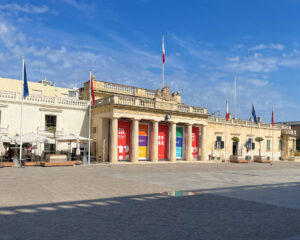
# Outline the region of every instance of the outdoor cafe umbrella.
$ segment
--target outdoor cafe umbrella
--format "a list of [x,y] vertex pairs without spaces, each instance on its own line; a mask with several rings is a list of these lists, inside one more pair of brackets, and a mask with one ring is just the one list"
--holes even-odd
[[2,136],[0,136],[0,156],[4,155],[5,153],[5,147],[4,149],[3,143]]
[[[35,142],[44,143],[54,143],[54,140],[38,134],[34,133],[29,133],[22,135],[22,143],[37,143]],[[17,136],[13,138],[13,141],[20,143],[21,139],[20,136]]]
[[77,143],[76,148],[76,155],[80,155],[79,143],[82,142],[88,142],[89,140],[89,138],[87,138],[77,135],[71,133],[69,134],[57,139],[58,142],[65,142],[69,143],[69,153],[71,153],[71,144],[72,142],[76,142]]
[[[22,143],[36,143],[35,156],[39,156],[41,155],[40,150],[40,145],[41,143],[45,143],[54,144],[55,142],[54,140],[46,137],[39,134],[33,133],[28,133],[23,135],[22,136]],[[21,139],[20,140],[20,136],[17,136],[13,138],[13,141],[17,142],[15,143],[20,143]]]

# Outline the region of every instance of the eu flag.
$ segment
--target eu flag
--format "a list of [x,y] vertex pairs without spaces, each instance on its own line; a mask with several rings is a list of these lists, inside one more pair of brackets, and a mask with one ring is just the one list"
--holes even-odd
[[255,123],[259,123],[257,121],[257,119],[255,111],[253,103],[252,105],[252,116]]
[[23,82],[24,80],[23,85],[23,98],[25,99],[29,94],[28,84],[27,79],[26,69],[25,65],[25,61],[24,60],[23,75],[23,79],[24,77]]

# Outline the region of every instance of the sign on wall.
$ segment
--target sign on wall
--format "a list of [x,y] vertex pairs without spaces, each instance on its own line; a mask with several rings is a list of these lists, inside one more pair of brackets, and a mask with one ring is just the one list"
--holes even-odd
[[183,142],[184,144],[183,135],[183,127],[176,127],[176,158],[183,158]]
[[139,145],[138,149],[139,153],[138,154],[139,159],[147,159],[148,157],[148,124],[139,124]]
[[158,139],[158,159],[168,159],[168,125],[166,124],[159,124]]
[[118,159],[121,160],[129,160],[130,158],[130,139],[131,127],[130,122],[126,121],[118,121]]
[[193,159],[197,159],[199,154],[198,152],[199,150],[199,128],[197,127],[193,127],[192,130],[192,155]]

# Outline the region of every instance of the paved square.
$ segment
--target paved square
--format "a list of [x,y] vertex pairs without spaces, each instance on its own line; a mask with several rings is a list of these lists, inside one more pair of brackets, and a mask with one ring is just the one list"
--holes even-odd
[[287,239],[300,239],[300,163],[287,162],[287,163],[276,162],[275,164],[226,164],[222,163],[196,164],[190,163],[162,164],[147,164],[137,165],[129,164],[108,166],[104,164],[100,165],[48,168],[30,167],[21,169],[15,168],[8,168],[0,169],[0,239]]

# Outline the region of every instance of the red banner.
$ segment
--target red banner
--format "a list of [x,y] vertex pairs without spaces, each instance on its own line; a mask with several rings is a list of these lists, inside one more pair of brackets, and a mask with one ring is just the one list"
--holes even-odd
[[192,130],[192,155],[193,159],[197,159],[198,158],[199,142],[199,128],[197,127],[193,127]]
[[158,159],[167,159],[168,157],[168,125],[166,124],[159,124],[158,139]]
[[121,160],[129,160],[130,158],[130,137],[131,129],[130,122],[126,121],[118,121],[118,159]]

